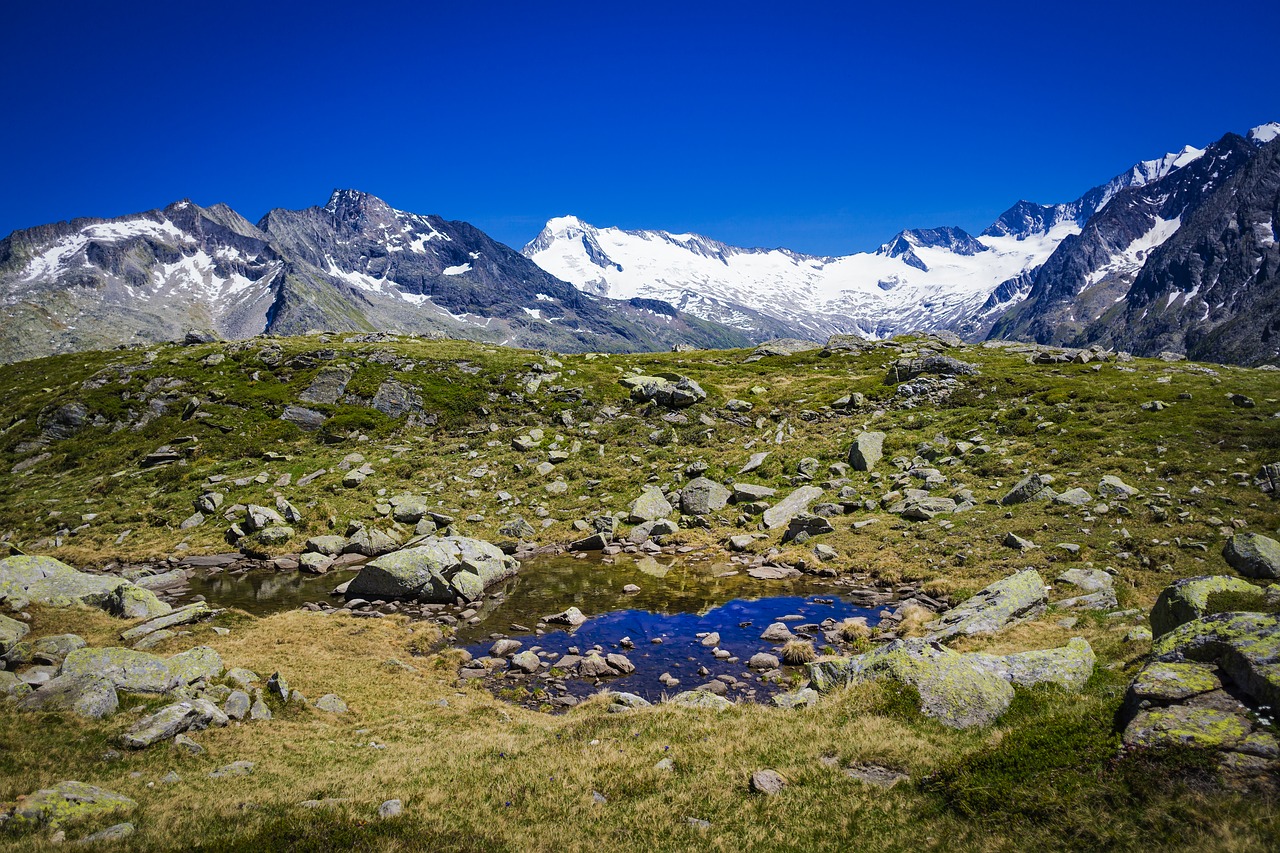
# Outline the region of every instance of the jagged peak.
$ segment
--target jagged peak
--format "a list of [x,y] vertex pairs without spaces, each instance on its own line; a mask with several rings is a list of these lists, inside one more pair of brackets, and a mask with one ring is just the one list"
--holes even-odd
[[324,209],[329,212],[334,214],[350,211],[366,212],[372,209],[387,210],[393,209],[385,201],[374,195],[353,189],[334,189]]
[[1270,122],[1253,128],[1247,133],[1247,138],[1259,146],[1267,144],[1279,137],[1280,137],[1280,122]]

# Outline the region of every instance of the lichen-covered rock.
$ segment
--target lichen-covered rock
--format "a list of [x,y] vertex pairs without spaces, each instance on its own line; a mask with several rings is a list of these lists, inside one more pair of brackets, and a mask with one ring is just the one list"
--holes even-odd
[[427,537],[416,546],[379,557],[364,566],[347,588],[347,598],[411,598],[426,602],[453,602],[458,596],[471,601],[480,597],[486,588],[515,574],[519,568],[519,563],[488,542],[464,537]]
[[1009,506],[1033,500],[1053,500],[1057,494],[1050,488],[1048,479],[1038,474],[1033,473],[1020,481],[1007,493],[1001,499],[1001,505]]
[[1182,705],[1140,711],[1124,730],[1123,741],[1126,745],[1147,747],[1182,745],[1221,749],[1229,749],[1239,744],[1252,731],[1249,723],[1240,715],[1214,708]]
[[1183,701],[1199,695],[1222,689],[1222,684],[1214,666],[1194,662],[1174,663],[1157,661],[1144,666],[1129,687],[1127,702],[1153,702],[1159,704],[1170,704]]
[[114,685],[110,679],[95,675],[74,676],[60,675],[19,699],[17,707],[24,711],[68,711],[87,718],[99,719],[115,712],[118,708],[118,699]]
[[803,486],[796,489],[780,501],[763,512],[762,521],[766,529],[773,530],[788,524],[796,516],[807,511],[810,505],[823,494],[823,490],[815,486]]
[[190,684],[200,680],[214,680],[223,674],[224,666],[221,657],[213,648],[202,646],[171,656],[166,662],[171,672],[179,685]]
[[14,556],[0,560],[0,599],[9,599],[31,601],[57,607],[81,605],[99,608],[113,615],[129,618],[148,618],[170,612],[170,606],[159,600],[155,594],[119,577],[83,573],[57,560],[48,557]]
[[1261,705],[1280,709],[1280,615],[1255,613],[1221,613],[1207,616],[1185,624],[1157,639],[1152,648],[1152,660],[1160,662],[1186,662],[1215,663],[1231,680],[1237,688],[1252,697]]
[[1082,569],[1077,568],[1066,571],[1057,577],[1057,583],[1073,586],[1083,594],[1056,602],[1056,606],[1066,608],[1090,610],[1113,610],[1119,605],[1114,588],[1114,582],[1110,574],[1100,570]]
[[627,375],[618,381],[630,390],[632,399],[638,402],[646,402],[651,401],[668,408],[675,409],[685,408],[706,399],[706,392],[693,380],[685,376],[674,374],[664,374],[657,376]]
[[982,666],[982,662],[927,640],[894,640],[865,654],[850,658],[820,661],[810,665],[811,681],[817,689],[825,691],[840,686],[889,679],[915,688],[920,696],[922,713],[950,727],[965,728],[990,724],[1006,711],[1015,693],[1008,680]]
[[721,510],[727,505],[731,493],[726,487],[705,477],[699,477],[686,484],[681,490],[680,496],[682,510],[686,513],[692,515],[704,515]]
[[854,470],[868,472],[874,470],[875,466],[882,457],[884,440],[887,437],[885,433],[876,431],[866,431],[861,433],[856,437],[850,450],[848,461]]
[[1222,554],[1227,563],[1243,575],[1252,578],[1269,579],[1280,578],[1280,542],[1257,533],[1241,533],[1231,537],[1224,546]]
[[30,831],[41,827],[56,828],[65,822],[117,811],[127,811],[135,808],[138,804],[130,798],[109,790],[76,781],[64,781],[54,786],[20,798],[8,822],[15,829]]
[[667,518],[673,514],[673,507],[666,497],[658,488],[646,488],[628,507],[627,519],[629,523],[637,524]]
[[679,693],[665,700],[665,703],[690,708],[708,709],[722,711],[734,707],[734,702],[706,690],[691,690]]
[[99,676],[108,679],[117,689],[132,693],[163,694],[177,686],[178,680],[165,659],[144,652],[121,648],[83,648],[71,652],[63,662],[62,675],[77,678]]
[[0,655],[6,654],[29,633],[29,626],[25,623],[0,614]]
[[1054,684],[1073,692],[1081,690],[1092,674],[1096,660],[1095,654],[1087,640],[1078,637],[1072,639],[1066,646],[1054,649],[1034,650],[999,656],[980,654],[969,655],[982,667],[998,675],[1016,686],[1031,687],[1041,684]]
[[1161,592],[1150,614],[1150,622],[1153,634],[1157,639],[1173,631],[1179,626],[1198,619],[1206,614],[1209,595],[1220,592],[1257,593],[1257,587],[1244,580],[1228,576],[1199,576],[1180,580]]
[[219,612],[204,602],[196,602],[173,610],[169,613],[152,618],[122,632],[120,636],[123,641],[131,642],[157,631],[181,625],[190,624],[211,618]]
[[199,731],[212,726],[222,727],[228,725],[229,717],[207,700],[198,698],[167,706],[141,719],[121,737],[121,743],[130,748],[141,749],[162,740],[170,739],[185,731]]
[[1124,500],[1138,494],[1139,490],[1127,484],[1118,477],[1111,475],[1105,475],[1100,480],[1098,490],[1100,496]]
[[956,636],[994,633],[1011,624],[1032,618],[1044,611],[1046,603],[1045,583],[1036,570],[1025,570],[991,584],[926,627],[930,640],[944,640]]

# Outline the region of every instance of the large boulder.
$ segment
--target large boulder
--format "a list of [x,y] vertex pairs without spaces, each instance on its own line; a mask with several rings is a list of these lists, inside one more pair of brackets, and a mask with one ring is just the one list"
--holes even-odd
[[155,694],[164,694],[178,685],[178,680],[165,659],[145,652],[122,648],[83,648],[71,652],[63,662],[62,675],[77,678],[100,676],[110,681],[116,689],[132,693]]
[[855,471],[872,471],[883,455],[883,444],[886,437],[886,433],[874,431],[861,432],[855,439],[849,454],[849,464]]
[[1015,686],[1030,687],[1041,684],[1055,684],[1066,690],[1076,692],[1081,690],[1092,674],[1096,660],[1094,652],[1087,640],[1078,637],[1072,639],[1067,646],[1053,649],[1034,650],[999,656],[980,654],[968,655],[981,667],[1000,676]]
[[213,726],[220,727],[228,725],[229,717],[211,702],[202,697],[169,705],[141,719],[121,737],[121,743],[130,748],[141,749],[163,740],[168,740],[186,731],[199,731]]
[[921,713],[953,728],[966,728],[991,724],[1008,709],[1015,693],[1008,680],[982,666],[972,658],[923,639],[895,641],[853,658],[822,661],[811,665],[811,679],[817,689],[824,691],[840,686],[886,679],[913,687],[919,693]]
[[646,488],[638,498],[629,504],[627,519],[629,523],[638,524],[670,517],[673,512],[673,507],[664,494],[658,488]]
[[786,497],[764,512],[762,519],[765,528],[772,530],[786,525],[796,516],[807,511],[811,503],[823,494],[823,489],[813,486],[803,486],[796,489]]
[[1241,612],[1213,614],[1182,625],[1156,640],[1152,649],[1152,660],[1165,663],[1194,662],[1214,664],[1229,677],[1237,689],[1246,693],[1262,705],[1280,709],[1280,614],[1268,614]]
[[1257,533],[1241,533],[1231,537],[1224,546],[1222,553],[1226,562],[1243,575],[1250,578],[1269,579],[1280,578],[1280,542]]
[[135,808],[138,804],[129,797],[98,787],[75,781],[65,781],[47,789],[42,789],[19,799],[7,821],[8,825],[20,830],[34,830],[42,827],[55,828],[65,822],[117,811],[127,811]]
[[99,675],[87,675],[77,676],[64,674],[52,679],[21,698],[17,704],[20,711],[68,711],[87,718],[99,719],[115,712],[118,708],[118,699],[114,685],[110,679]]
[[29,628],[27,624],[0,614],[0,655],[6,654],[28,634]]
[[1008,506],[1034,500],[1053,500],[1057,494],[1049,487],[1050,478],[1034,473],[1020,480],[1008,493],[1001,498],[1001,504]]
[[731,493],[726,487],[705,477],[699,477],[686,484],[681,490],[680,496],[682,511],[690,515],[706,515],[723,509],[727,504]]
[[992,634],[1013,623],[1033,618],[1044,611],[1047,599],[1043,578],[1034,570],[1025,570],[991,584],[942,616],[927,627],[929,639],[939,641],[962,635]]
[[153,594],[120,577],[84,573],[50,557],[13,556],[0,560],[0,599],[23,602],[30,601],[57,607],[81,605],[99,608],[113,615],[128,618],[149,618],[167,613],[172,609]]
[[449,603],[460,597],[471,601],[481,596],[486,588],[515,574],[520,564],[490,543],[465,537],[427,537],[415,546],[381,556],[365,565],[346,589],[347,598],[410,598],[425,602]]
[[654,402],[662,406],[673,409],[685,408],[707,398],[706,392],[693,380],[688,377],[675,374],[663,374],[658,376],[628,375],[618,381],[630,390],[632,399],[638,402]]
[[1222,592],[1254,594],[1258,593],[1258,588],[1247,581],[1229,576],[1199,576],[1180,580],[1163,590],[1157,599],[1149,617],[1153,635],[1157,639],[1173,631],[1181,625],[1198,619],[1207,614],[1209,595]]

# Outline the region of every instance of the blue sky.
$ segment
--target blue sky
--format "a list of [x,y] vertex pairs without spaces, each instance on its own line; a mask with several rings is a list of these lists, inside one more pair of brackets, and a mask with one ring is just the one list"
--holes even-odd
[[115,216],[189,197],[200,204],[227,203],[254,221],[270,208],[323,205],[334,186],[364,189],[403,209],[470,221],[513,247],[530,240],[548,217],[573,213],[594,224],[700,232],[727,242],[837,255],[872,248],[902,228],[955,224],[977,232],[1016,200],[1066,201],[1139,160],[1280,118],[1274,36],[1280,29],[1280,4],[1074,3],[897,4],[709,2],[666,3],[394,2],[71,3],[6,3],[0,34],[0,79],[6,82],[0,152],[7,174],[0,196],[0,232],[78,216]]

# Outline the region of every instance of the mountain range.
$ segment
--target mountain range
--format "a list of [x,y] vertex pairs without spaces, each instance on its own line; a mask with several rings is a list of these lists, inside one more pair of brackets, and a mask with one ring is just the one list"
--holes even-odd
[[1138,163],[1068,203],[1017,202],[975,237],[957,226],[904,229],[874,251],[831,257],[774,249],[735,247],[701,235],[596,227],[573,216],[555,217],[518,253],[469,224],[397,210],[378,198],[353,190],[335,190],[325,207],[271,211],[254,224],[223,204],[203,208],[185,199],[162,209],[111,219],[81,219],[17,231],[0,241],[0,362],[115,345],[176,339],[195,328],[231,338],[317,331],[400,332],[566,351],[615,351],[742,346],[779,336],[821,340],[834,333],[880,338],[914,330],[949,330],[966,339],[1005,338],[1066,346],[1105,345],[1148,355],[1171,349],[1204,360],[1254,364],[1280,361],[1280,252],[1275,245],[1280,206],[1280,122]]

